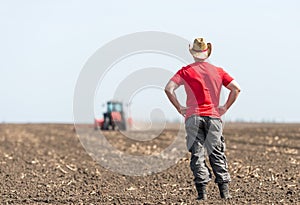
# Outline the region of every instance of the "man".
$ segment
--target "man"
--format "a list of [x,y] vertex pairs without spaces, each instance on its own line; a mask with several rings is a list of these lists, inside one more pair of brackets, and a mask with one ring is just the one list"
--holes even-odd
[[[228,110],[238,97],[240,90],[238,83],[226,72],[221,68],[215,66],[205,61],[210,56],[212,48],[211,43],[206,43],[203,38],[198,38],[194,40],[193,47],[189,47],[190,52],[193,57],[195,62],[179,70],[171,79],[165,87],[165,91],[169,99],[179,113],[185,117],[185,126],[187,134],[187,146],[191,156],[190,167],[193,173],[195,185],[198,193],[198,200],[207,200],[206,187],[207,183],[211,180],[211,170],[206,166],[205,155],[205,150],[207,151],[209,160],[215,176],[215,181],[218,185],[221,198],[228,199],[232,197],[229,193],[228,183],[230,182],[230,177],[228,170],[227,161],[225,155],[225,143],[222,134],[222,125],[221,116]],[[182,106],[177,99],[175,91],[180,85],[184,85],[187,96],[186,107]],[[219,107],[220,92],[223,85],[231,91],[225,104]]]

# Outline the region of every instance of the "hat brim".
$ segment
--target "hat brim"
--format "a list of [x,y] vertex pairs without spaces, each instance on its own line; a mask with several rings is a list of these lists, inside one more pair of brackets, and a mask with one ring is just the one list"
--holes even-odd
[[199,59],[208,59],[206,58],[210,57],[212,49],[212,47],[211,43],[207,43],[207,47],[208,47],[206,51],[202,52],[200,52],[196,51],[191,48],[189,49],[192,56]]

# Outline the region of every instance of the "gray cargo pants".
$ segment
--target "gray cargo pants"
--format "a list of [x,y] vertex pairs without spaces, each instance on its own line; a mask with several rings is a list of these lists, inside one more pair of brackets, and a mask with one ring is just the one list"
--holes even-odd
[[190,167],[193,173],[194,177],[194,182],[202,184],[207,183],[211,180],[211,172],[206,163],[205,158],[205,151],[207,151],[208,156],[210,164],[216,177],[215,182],[218,183],[230,182],[230,175],[228,172],[227,160],[224,153],[225,149],[225,145],[224,138],[222,134],[222,123],[221,119],[202,116],[193,115],[186,120],[185,125],[187,136],[187,147],[191,155]]

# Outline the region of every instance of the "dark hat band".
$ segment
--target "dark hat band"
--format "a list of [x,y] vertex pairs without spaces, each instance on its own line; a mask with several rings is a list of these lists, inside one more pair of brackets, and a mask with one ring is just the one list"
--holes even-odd
[[208,51],[208,48],[204,50],[195,50],[193,47],[192,49],[193,51],[198,52],[204,52]]

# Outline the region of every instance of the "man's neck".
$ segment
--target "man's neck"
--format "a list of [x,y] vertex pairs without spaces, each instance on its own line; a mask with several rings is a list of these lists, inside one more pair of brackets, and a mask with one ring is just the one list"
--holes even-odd
[[198,59],[194,58],[195,62],[205,62],[206,59]]

